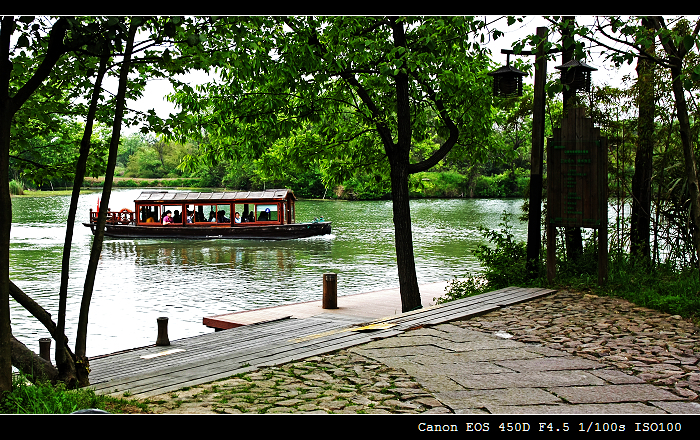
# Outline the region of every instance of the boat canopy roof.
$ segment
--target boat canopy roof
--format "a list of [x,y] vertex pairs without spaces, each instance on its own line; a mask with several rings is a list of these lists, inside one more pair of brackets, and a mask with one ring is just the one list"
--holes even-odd
[[177,201],[210,201],[267,200],[285,200],[291,197],[291,200],[297,200],[291,189],[267,189],[262,191],[238,191],[216,192],[189,192],[167,191],[146,191],[142,192],[135,202],[144,202],[159,203]]

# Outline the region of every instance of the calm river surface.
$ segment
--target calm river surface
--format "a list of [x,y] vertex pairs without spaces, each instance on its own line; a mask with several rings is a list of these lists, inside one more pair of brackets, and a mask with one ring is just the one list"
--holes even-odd
[[[141,239],[137,240],[105,239],[91,306],[87,354],[93,356],[155,343],[157,332],[156,318],[169,316],[169,338],[173,340],[214,331],[202,325],[202,317],[284,304],[322,299],[322,273],[337,272],[339,296],[396,287],[398,283],[393,233],[391,201],[297,201],[297,222],[306,222],[320,216],[333,222],[333,233],[327,236],[287,241]],[[519,216],[522,200],[432,199],[411,201],[414,247],[419,284],[448,280],[480,268],[471,251],[483,240],[476,227],[497,228],[503,210]],[[12,280],[57,319],[61,261],[70,196],[53,196],[38,198],[13,198],[13,222],[11,232],[10,274]],[[83,226],[90,208],[95,209],[99,193],[81,195],[72,246],[67,322],[67,334],[73,347],[80,303],[92,238],[89,229]],[[12,334],[38,353],[38,338],[49,336],[47,331],[20,306],[11,300]],[[114,190],[110,204],[112,209],[131,208],[141,190]],[[516,238],[525,240],[526,224],[515,221]]]

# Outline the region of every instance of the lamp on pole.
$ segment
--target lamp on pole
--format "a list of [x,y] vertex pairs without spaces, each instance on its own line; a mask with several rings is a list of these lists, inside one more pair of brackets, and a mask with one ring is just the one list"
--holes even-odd
[[[534,88],[533,117],[531,164],[529,204],[527,250],[527,271],[531,278],[536,277],[541,245],[540,223],[541,215],[543,171],[544,138],[545,118],[545,94],[547,54],[559,52],[556,48],[545,52],[545,45],[547,41],[547,27],[537,27],[537,35],[539,43],[536,51],[520,51],[518,55],[536,55],[535,83]],[[510,68],[508,59],[508,66],[488,74],[494,77],[494,95],[499,96],[506,96],[502,94],[496,94],[497,83],[499,83],[498,91],[501,91],[500,83],[516,76],[522,83],[522,72],[516,73]],[[503,49],[501,52],[508,55],[515,54],[514,50]],[[503,88],[507,90],[512,89],[511,85]],[[519,90],[522,96],[522,85]]]

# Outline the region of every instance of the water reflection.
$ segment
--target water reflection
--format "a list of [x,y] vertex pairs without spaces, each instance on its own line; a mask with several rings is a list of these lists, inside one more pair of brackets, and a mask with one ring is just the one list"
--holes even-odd
[[[296,221],[308,221],[321,216],[333,222],[333,234],[292,241],[147,239],[139,240],[105,239],[90,310],[88,356],[155,343],[156,319],[160,316],[170,317],[169,331],[171,340],[212,331],[202,325],[202,317],[231,312],[320,299],[322,295],[322,273],[338,272],[338,294],[344,295],[398,286],[391,202],[298,201]],[[519,214],[521,200],[413,200],[411,206],[416,267],[419,283],[447,280],[479,267],[471,252],[483,239],[477,231],[478,224],[496,229],[502,211]],[[69,197],[13,198],[13,223],[11,233],[11,279],[51,313],[56,314],[62,252]],[[95,209],[99,193],[81,195],[72,248],[67,324],[69,338],[73,341],[82,290],[92,239],[89,229],[83,226],[89,209]],[[38,338],[47,334],[19,305],[12,304],[13,333],[31,348],[38,350]],[[130,208],[141,190],[119,190],[113,192],[110,206],[115,209]],[[516,223],[516,234],[523,239],[526,225]]]

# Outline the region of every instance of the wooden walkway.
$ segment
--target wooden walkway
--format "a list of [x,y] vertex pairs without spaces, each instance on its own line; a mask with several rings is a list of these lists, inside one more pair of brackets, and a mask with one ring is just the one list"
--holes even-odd
[[[367,321],[387,316],[400,314],[402,309],[399,288],[394,288],[337,297],[337,309],[323,309],[321,300],[265,308],[219,315],[203,318],[203,325],[217,329],[228,329],[250,324],[289,317],[298,319],[323,314],[353,316]],[[443,296],[448,283],[444,281],[420,285],[421,302],[424,306],[435,304],[434,298]]]
[[267,366],[278,365],[396,335],[418,326],[435,325],[476,315],[509,305],[551,294],[554,290],[511,287],[445,304],[426,307],[416,311],[394,315],[370,321],[350,315],[326,313],[300,318],[283,318],[174,341],[167,347],[152,346],[90,359],[91,372],[90,381],[98,393],[120,396],[127,391],[135,398],[144,398],[177,390],[186,386],[198,385]]

